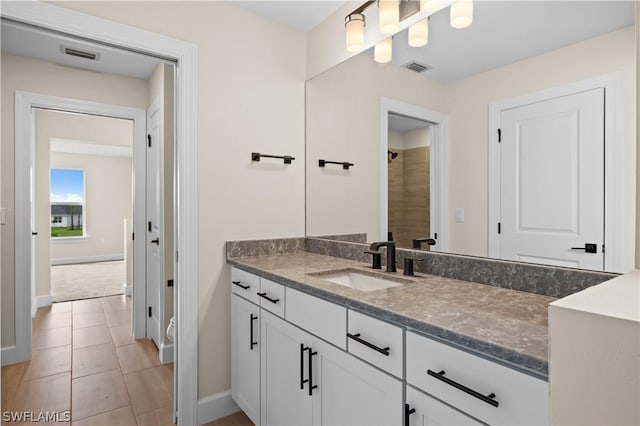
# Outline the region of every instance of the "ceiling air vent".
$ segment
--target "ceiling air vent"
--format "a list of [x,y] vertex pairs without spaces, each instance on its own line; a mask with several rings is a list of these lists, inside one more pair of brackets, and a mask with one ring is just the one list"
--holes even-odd
[[433,67],[419,63],[415,61],[413,61],[405,65],[406,68],[410,70],[414,71],[418,73],[421,73],[428,70],[431,70]]
[[66,47],[62,47],[62,50],[64,54],[77,57],[91,60],[95,60],[98,58],[98,54],[93,52],[85,51],[73,48]]

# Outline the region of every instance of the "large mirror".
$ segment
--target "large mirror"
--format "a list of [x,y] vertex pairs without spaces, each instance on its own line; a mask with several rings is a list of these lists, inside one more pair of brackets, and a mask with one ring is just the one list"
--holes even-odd
[[[636,66],[634,1],[476,1],[472,26],[462,30],[450,28],[448,7],[430,16],[428,45],[418,48],[408,47],[406,31],[393,37],[393,60],[386,64],[375,63],[371,48],[307,81],[306,90],[306,234],[312,236],[366,234],[366,242],[394,240],[398,246],[588,269],[624,272],[634,268],[635,208],[635,98]],[[427,67],[422,73],[414,70],[422,65]],[[346,169],[341,162],[354,164]]]

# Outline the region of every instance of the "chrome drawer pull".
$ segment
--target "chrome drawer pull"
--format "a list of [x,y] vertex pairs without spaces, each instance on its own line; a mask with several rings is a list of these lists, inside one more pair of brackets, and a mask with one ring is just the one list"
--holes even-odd
[[446,377],[445,376],[445,371],[435,372],[429,369],[427,370],[427,374],[454,387],[479,399],[495,407],[499,407],[499,402],[495,400],[496,395],[492,393],[486,396],[474,390],[469,388]]
[[381,353],[386,356],[390,356],[390,347],[381,348],[361,338],[360,337],[360,333],[355,334],[347,333],[347,337],[352,339],[376,351]]

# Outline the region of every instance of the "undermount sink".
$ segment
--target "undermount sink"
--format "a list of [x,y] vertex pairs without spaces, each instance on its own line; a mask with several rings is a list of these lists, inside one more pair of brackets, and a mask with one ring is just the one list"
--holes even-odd
[[409,283],[413,281],[395,277],[392,280],[384,276],[373,273],[369,273],[355,269],[348,268],[339,270],[307,274],[330,282],[336,284],[362,291],[375,291],[398,286],[404,283]]

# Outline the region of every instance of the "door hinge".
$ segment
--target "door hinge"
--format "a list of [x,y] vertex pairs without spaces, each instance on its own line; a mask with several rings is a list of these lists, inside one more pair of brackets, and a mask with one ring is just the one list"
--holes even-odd
[[438,239],[438,234],[436,233],[434,233],[434,239]]
[[132,233],[132,240],[135,240],[135,233]]
[[605,253],[605,246],[606,245],[602,244],[602,253]]
[[152,317],[152,308],[150,305],[148,308],[148,317]]
[[502,223],[498,222],[498,234],[501,234],[501,224]]
[[148,141],[148,147],[151,147],[151,136],[149,133],[147,137]]
[[176,262],[178,262],[179,258],[179,253],[180,252],[176,251]]
[[500,128],[497,129],[498,137],[498,141],[500,144],[501,140],[501,137],[502,133]]
[[168,282],[168,287],[173,287],[174,285],[174,281],[173,279],[169,279]]
[[148,232],[152,232],[152,223],[150,220],[148,223]]

